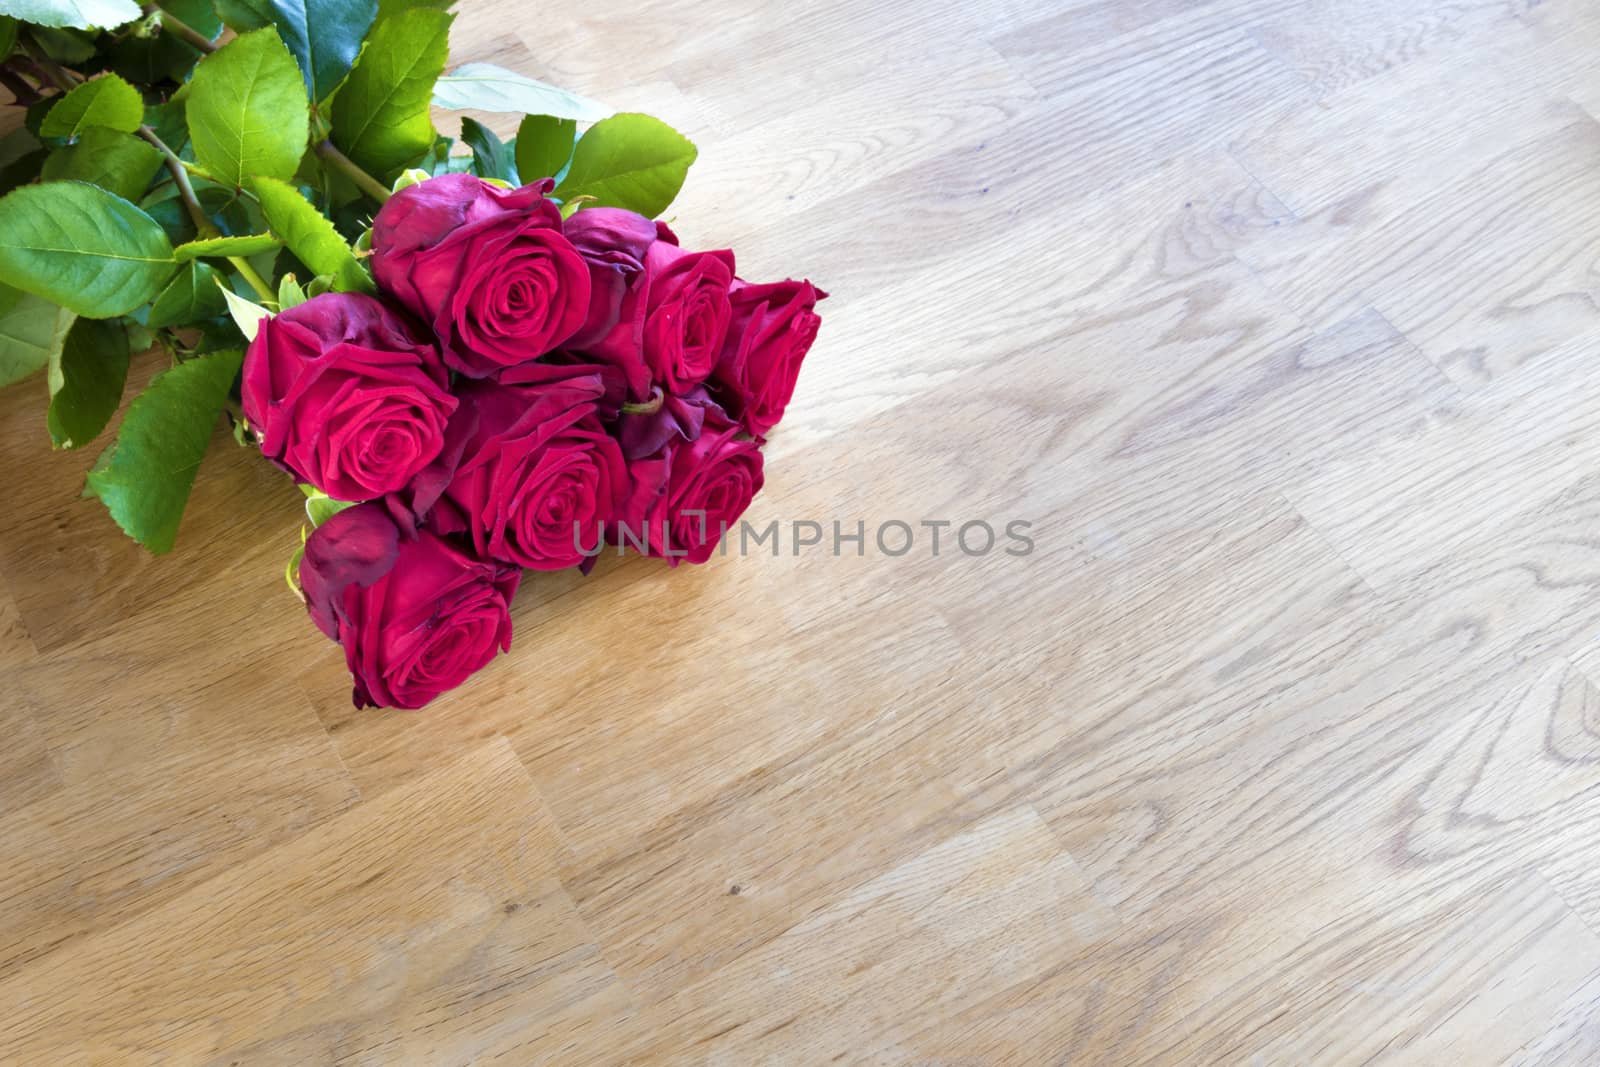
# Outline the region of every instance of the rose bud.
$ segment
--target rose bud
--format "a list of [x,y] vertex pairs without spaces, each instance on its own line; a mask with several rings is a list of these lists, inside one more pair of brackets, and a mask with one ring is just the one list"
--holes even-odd
[[511,627],[508,606],[521,578],[518,569],[475,559],[427,530],[407,538],[380,504],[368,503],[342,510],[317,528],[307,540],[299,574],[311,618],[321,631],[342,645],[354,682],[355,706],[421,707],[441,693],[455,687],[510,645]]
[[554,187],[550,179],[508,191],[467,174],[446,174],[397,192],[378,212],[372,230],[372,260],[378,284],[430,326],[439,338],[447,365],[470,377],[484,377],[501,368],[528,362],[558,347],[583,326],[589,312],[591,283],[587,263],[563,234],[559,208],[543,195]]
[[245,418],[258,435],[263,453],[300,479],[341,500],[368,500],[401,488],[440,453],[447,421],[458,402],[446,391],[447,373],[435,348],[401,315],[371,296],[328,292],[262,321],[244,359],[242,379],[242,405]]
[[[648,397],[651,380],[662,385],[668,392],[683,395],[705,381],[720,358],[731,317],[728,289],[733,282],[735,262],[732,251],[688,252],[679,247],[676,236],[662,223],[654,223],[656,239],[648,244],[642,262],[642,273],[623,288],[613,326],[597,338],[593,326],[610,317],[591,309],[589,327],[570,344],[587,355],[624,368],[629,374],[630,393],[638,401]],[[587,209],[578,211],[568,225],[579,225]],[[614,234],[619,227],[608,222],[603,231]]]
[[788,280],[759,286],[736,280],[731,291],[732,321],[721,357],[712,376],[719,395],[749,433],[762,438],[779,422],[795,388],[802,362],[814,340],[821,320],[814,310],[816,303],[828,295],[805,281]]
[[[526,568],[549,570],[584,564],[587,559],[578,546],[595,544],[628,490],[627,469],[618,442],[601,426],[600,409],[607,391],[601,368],[539,364],[510,369],[497,378],[464,384],[458,392],[461,405],[448,430],[447,463],[454,463],[429,522],[440,533],[466,532],[478,555]],[[420,479],[425,486],[434,475],[436,467]],[[420,498],[416,506],[425,509],[429,501]]]
[[623,414],[620,435],[629,470],[629,491],[613,532],[617,544],[631,544],[650,555],[667,558],[675,567],[681,559],[703,564],[713,554],[724,530],[734,525],[763,486],[763,458],[757,442],[747,437],[701,387],[684,397],[666,395],[656,413],[641,415]]

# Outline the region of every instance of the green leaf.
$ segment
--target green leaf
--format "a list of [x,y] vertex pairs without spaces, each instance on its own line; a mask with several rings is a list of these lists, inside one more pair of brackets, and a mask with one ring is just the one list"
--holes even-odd
[[305,510],[313,528],[319,527],[335,515],[348,508],[354,506],[356,502],[337,500],[316,489],[302,485],[302,491],[306,494]]
[[48,112],[39,129],[43,137],[75,137],[89,127],[103,127],[124,132],[136,131],[143,121],[144,103],[137,90],[130,84],[114,74],[108,74],[82,83],[63,96]]
[[217,14],[226,25],[241,34],[252,30],[256,30],[273,24],[273,12],[270,0],[216,0],[215,6]]
[[417,6],[377,23],[332,106],[332,138],[338,147],[381,180],[388,180],[394,172],[423,155],[434,144],[435,134],[428,108],[433,88],[447,58],[449,27],[453,17],[446,12]]
[[240,23],[249,22],[253,25],[235,25],[235,29],[254,29],[269,24],[274,25],[300,69],[313,102],[320,102],[329,96],[350,70],[377,13],[377,0],[226,0],[218,6],[226,20],[231,14]]
[[6,13],[23,21],[46,27],[70,27],[82,29],[93,27],[112,29],[140,17],[142,12],[138,4],[130,0],[6,0]]
[[433,106],[450,110],[475,110],[540,114],[591,122],[605,118],[613,113],[611,109],[595,101],[489,63],[475,62],[462,65],[450,74],[437,80],[433,95]]
[[[111,42],[106,52],[113,69],[136,85],[147,85],[169,80],[182,86],[201,55],[200,51],[186,41],[169,32],[159,32],[149,36],[132,33]],[[162,0],[159,8],[196,31],[207,40],[215,41],[224,26],[212,9],[211,0]],[[163,136],[163,140],[176,151],[180,145]],[[178,109],[181,115],[181,98]]]
[[8,385],[31,375],[48,364],[61,347],[76,316],[71,312],[39,297],[4,285],[0,285],[0,386]]
[[5,58],[11,51],[15,44],[17,36],[17,23],[15,19],[8,16],[0,16],[0,59]]
[[291,177],[306,149],[309,127],[307,93],[296,64],[273,29],[260,29],[238,37],[196,65],[185,109],[197,162],[216,179],[239,189],[250,176]]
[[378,7],[378,21],[403,13],[407,9],[421,7],[427,7],[443,11],[447,11],[454,6],[455,0],[379,0]]
[[304,290],[300,285],[293,274],[289,273],[284,275],[280,278],[278,290],[278,304],[280,312],[304,303],[308,298]]
[[217,283],[218,290],[222,293],[229,313],[247,341],[253,341],[259,329],[259,325],[262,320],[271,317],[272,312],[266,308],[238,295],[218,278]]
[[518,179],[513,147],[503,143],[495,133],[472,118],[462,119],[462,139],[473,151],[473,173],[483,178],[504,180],[514,186],[522,184]]
[[173,252],[175,259],[180,263],[203,257],[223,258],[230,257],[247,257],[282,247],[278,237],[271,234],[235,235],[199,239],[178,245]]
[[217,418],[226,403],[229,390],[242,361],[242,352],[232,350],[186,361],[158,375],[128,409],[113,445],[104,452],[86,478],[86,495],[99,496],[123,530],[154,553],[164,553],[172,548],[182,514]]
[[15,189],[0,200],[0,281],[36,294],[91,318],[107,318],[125,314],[154,298],[176,269],[172,247],[161,227],[135,205],[98,187],[78,182],[54,182]]
[[44,163],[41,176],[44,181],[78,181],[96,185],[126,200],[135,201],[141,197],[164,161],[159,151],[132,134],[97,127],[85,130],[74,144],[52,151]]
[[71,328],[59,353],[51,359],[49,370],[50,405],[47,416],[47,426],[55,446],[63,448],[80,447],[99,434],[120,404],[129,364],[130,347],[126,331],[115,322],[91,319],[78,319]]
[[676,196],[697,153],[695,146],[673,128],[650,116],[636,113],[622,113],[594,124],[576,145],[569,171],[553,193],[565,201],[580,196],[593,196],[596,206],[621,207],[652,218],[665,210]]
[[197,260],[180,272],[155,300],[148,313],[148,325],[153,328],[190,325],[214,319],[226,313],[227,307],[220,285],[221,274],[208,264]]
[[364,267],[330,221],[289,184],[271,179],[256,179],[252,184],[269,225],[289,248],[313,273],[335,275],[341,282],[340,288],[373,292],[372,283]]
[[516,171],[528,181],[560,175],[572,157],[576,138],[577,120],[546,115],[530,115],[522,120],[515,142]]
[[47,154],[39,140],[27,128],[19,128],[0,138],[0,195],[29,182],[38,177]]

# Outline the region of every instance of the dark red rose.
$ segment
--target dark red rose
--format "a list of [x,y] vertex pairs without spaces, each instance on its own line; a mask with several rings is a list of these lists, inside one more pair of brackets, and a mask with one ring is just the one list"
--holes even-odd
[[437,351],[400,315],[375,298],[360,294],[326,293],[263,321],[243,360],[242,413],[260,437],[262,452],[302,480],[341,500],[369,500],[400,488],[440,453],[447,421],[457,402],[446,390],[447,374]]
[[[538,364],[510,369],[495,379],[465,384],[458,392],[461,405],[450,425],[444,462],[450,470],[429,522],[441,533],[466,532],[479,555],[523,567],[546,570],[582,565],[587,559],[577,546],[592,547],[628,491],[627,470],[618,442],[602,427],[600,412],[607,390],[600,368]],[[434,477],[437,466],[420,480],[423,487]],[[426,489],[416,506],[427,507]]]
[[591,284],[588,264],[563,234],[559,208],[543,195],[554,185],[549,179],[513,190],[502,189],[468,174],[448,174],[424,181],[397,192],[377,213],[372,232],[373,267],[378,284],[435,330],[449,365],[469,377],[484,377],[501,368],[528,362],[556,348],[582,327],[589,313]]
[[720,395],[750,434],[764,437],[780,420],[793,393],[802,362],[816,336],[821,321],[813,308],[826,294],[805,281],[788,280],[771,284],[753,285],[740,280],[731,289],[732,320],[723,351],[712,377]]
[[758,445],[700,388],[683,397],[666,395],[659,410],[651,415],[622,415],[619,433],[629,470],[629,492],[613,532],[616,543],[641,547],[650,555],[668,558],[675,566],[680,559],[702,564],[713,554],[724,529],[733,528],[763,484],[763,459]]
[[[720,358],[732,313],[727,292],[733,282],[735,261],[731,251],[687,252],[678,246],[676,237],[664,224],[655,223],[656,237],[644,251],[641,272],[624,286],[613,326],[597,338],[595,324],[611,319],[602,309],[591,309],[589,326],[570,346],[627,371],[631,393],[637,401],[648,397],[650,382],[659,383],[669,392],[683,395],[706,380]],[[619,226],[608,222],[602,231],[613,235]],[[580,210],[568,224],[578,223],[586,212]],[[626,232],[637,238],[636,228]],[[637,249],[636,239],[628,250]]]
[[475,559],[427,530],[406,537],[380,504],[366,503],[343,510],[315,530],[307,541],[299,575],[311,617],[320,630],[342,645],[354,682],[355,705],[418,708],[464,680],[510,646],[511,626],[508,607],[521,577],[518,569]]

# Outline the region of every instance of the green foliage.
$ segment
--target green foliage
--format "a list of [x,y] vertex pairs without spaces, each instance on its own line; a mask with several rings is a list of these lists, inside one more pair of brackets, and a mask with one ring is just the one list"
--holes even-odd
[[104,452],[86,478],[86,495],[98,496],[124,531],[157,555],[172,549],[181,517],[214,426],[242,360],[242,352],[232,349],[185,361],[159,374],[129,407],[113,445]]
[[130,0],[6,0],[6,14],[38,26],[112,29],[140,17],[142,13],[138,4]]
[[314,274],[334,276],[336,288],[345,291],[375,291],[370,276],[329,220],[289,184],[269,178],[258,178],[252,184],[268,223],[274,232]]
[[220,285],[223,279],[215,268],[197,259],[179,272],[155,300],[148,313],[147,324],[152,329],[192,325],[218,318],[228,311]]
[[218,278],[217,283],[218,289],[222,294],[226,304],[226,308],[241,333],[247,341],[253,341],[257,334],[261,320],[271,317],[272,311],[238,295]]
[[355,502],[337,500],[311,485],[301,484],[299,487],[306,498],[305,509],[313,528],[319,527],[335,515],[348,508],[354,506]]
[[[238,338],[253,339],[265,317],[325,292],[376,290],[364,259],[377,186],[465,170],[505,184],[553,176],[567,211],[596,202],[657,214],[671,202],[696,151],[680,134],[644,115],[616,115],[593,101],[489,64],[467,64],[446,77],[450,0],[164,0],[141,11],[131,0],[0,0],[0,59],[12,49],[25,18],[31,46],[88,78],[64,94],[25,64],[16,70],[41,90],[21,127],[0,142],[0,386],[47,369],[49,432],[57,447],[79,447],[101,434],[122,403],[130,354],[159,342],[178,361],[129,403],[119,431],[86,479],[86,494],[100,498],[123,529],[156,553],[171,548],[199,464],[242,365]],[[463,118],[460,151],[432,127],[431,106],[523,113],[516,138],[505,141],[475,119]],[[325,136],[374,180],[361,181],[314,149]],[[313,492],[306,506],[313,527],[348,505]],[[238,35],[213,52],[196,38],[217,42],[225,24]],[[177,177],[165,165],[167,148],[183,162]],[[596,123],[581,139],[578,124]]]
[[553,193],[567,202],[579,197],[592,197],[594,206],[622,207],[653,218],[666,209],[675,198],[697,153],[695,146],[673,128],[649,115],[623,112],[595,124],[578,141],[567,173]]
[[79,447],[95,438],[105,426],[120,404],[129,364],[130,348],[127,332],[118,324],[102,320],[80,318],[72,326],[61,349],[50,361],[48,378],[51,400],[47,416],[47,426],[54,445],[63,448]]
[[546,115],[527,115],[521,122],[515,142],[516,171],[528,182],[544,177],[561,177],[572,157],[577,137],[577,120]]
[[282,247],[278,237],[271,234],[252,234],[235,236],[223,236],[200,239],[178,245],[174,250],[174,258],[181,263],[201,257],[223,258],[230,257],[247,257]]
[[7,385],[28,377],[47,365],[60,349],[76,316],[71,312],[39,297],[4,285],[0,285],[0,385]]
[[610,109],[592,100],[491,64],[478,62],[461,65],[449,75],[438,78],[433,93],[433,106],[451,110],[475,110],[540,114],[593,123],[612,114]]
[[196,161],[218,180],[239,189],[250,176],[292,177],[306,148],[309,128],[307,93],[297,65],[274,30],[266,28],[241,35],[196,65],[185,108]]
[[462,141],[473,150],[472,172],[482,178],[502,180],[514,186],[520,185],[515,157],[515,146],[504,144],[493,131],[469,117],[462,120]]
[[304,303],[308,298],[304,290],[299,284],[294,275],[290,273],[285,275],[280,279],[278,287],[278,303],[280,312]]
[[326,99],[349,72],[378,11],[377,0],[220,0],[218,7],[224,18],[237,30],[246,31],[270,25],[275,27],[300,69],[313,104]]
[[46,181],[78,181],[96,185],[126,200],[135,201],[142,195],[162,165],[162,156],[156,149],[131,134],[96,127],[85,130],[75,143],[52,151],[44,161],[41,177]]
[[49,110],[40,126],[40,136],[71,138],[90,128],[100,127],[125,132],[137,130],[143,121],[144,105],[137,89],[113,73],[82,83],[65,95]]
[[175,270],[172,246],[159,224],[126,200],[97,187],[79,182],[55,182],[18,188],[0,199],[0,282],[28,291],[89,317],[103,318],[126,314],[154,298]]
[[378,22],[332,106],[332,139],[337,147],[383,182],[428,151],[436,139],[429,110],[433,88],[446,61],[451,14],[426,7],[413,7]]

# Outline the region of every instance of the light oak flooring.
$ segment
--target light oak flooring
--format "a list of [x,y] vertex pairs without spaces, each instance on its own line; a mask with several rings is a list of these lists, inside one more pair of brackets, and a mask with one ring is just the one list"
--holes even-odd
[[76,487],[92,455],[48,453],[42,380],[0,395],[0,1062],[11,1064],[1303,1064],[1594,1065],[1600,1057],[1600,14],[1593,0],[1001,0],[982,2],[688,0],[555,5],[463,0],[454,49],[669,119],[702,147],[674,220],[689,245],[735,247],[747,277],[810,276],[834,294],[751,520],[1031,520],[1034,555],[788,553],[677,569],[632,557],[524,584],[513,653],[423,714],[353,712],[340,659],[281,584],[299,521],[297,491],[219,433],[173,556],[145,558]]

